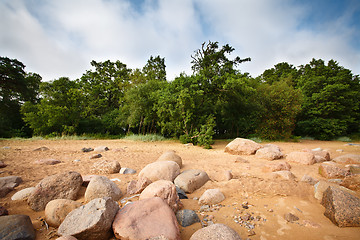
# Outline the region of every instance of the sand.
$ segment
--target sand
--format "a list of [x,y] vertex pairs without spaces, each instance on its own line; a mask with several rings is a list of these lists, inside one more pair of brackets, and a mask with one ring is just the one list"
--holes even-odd
[[[144,166],[155,161],[164,151],[173,150],[182,157],[183,163],[182,171],[189,169],[203,169],[213,179],[218,175],[227,170],[231,170],[235,178],[229,181],[210,181],[193,193],[188,195],[189,199],[182,200],[185,209],[199,210],[200,206],[194,198],[199,198],[206,189],[219,188],[224,194],[226,198],[221,204],[218,210],[211,212],[199,213],[200,219],[211,218],[213,222],[227,224],[240,234],[242,238],[267,240],[274,239],[322,239],[326,240],[345,239],[360,239],[360,227],[339,228],[323,215],[324,207],[314,197],[314,187],[300,181],[304,173],[318,179],[323,179],[318,173],[318,164],[308,166],[291,163],[293,173],[296,177],[296,181],[290,181],[274,179],[267,173],[263,172],[262,168],[268,161],[252,156],[240,156],[250,162],[244,163],[235,160],[240,157],[223,152],[228,141],[217,141],[210,151],[196,146],[187,146],[175,141],[149,142],[138,142],[126,140],[2,140],[0,144],[0,160],[6,163],[8,167],[0,169],[0,177],[12,175],[20,176],[24,182],[5,197],[0,199],[0,204],[8,209],[9,214],[22,214],[29,215],[37,232],[37,239],[57,239],[56,229],[44,225],[44,211],[38,212],[32,211],[25,201],[12,201],[11,196],[17,191],[35,185],[46,176],[66,171],[76,171],[83,175],[91,174],[90,169],[94,162],[100,159],[88,159],[94,152],[82,153],[81,148],[88,147],[107,146],[110,150],[102,153],[102,159],[119,161],[122,167],[134,168],[138,174]],[[281,147],[284,154],[305,149],[321,148],[330,151],[331,158],[348,153],[360,154],[360,146],[347,146],[345,142],[330,142],[305,140],[297,143],[279,142],[272,142]],[[110,178],[120,180],[115,182],[125,194],[128,182],[137,178],[137,174],[133,175],[111,174],[106,176]],[[240,216],[248,214],[261,220],[251,222],[256,225],[252,232],[234,221]],[[189,239],[192,234],[201,227],[200,222],[184,228],[180,226],[182,239]],[[48,158],[61,160],[61,164],[53,165],[38,165],[35,161]],[[292,213],[300,218],[295,222],[287,222],[284,218],[285,213]],[[84,187],[77,201],[84,203]],[[50,149],[47,151],[32,151],[43,146]],[[248,209],[241,207],[247,201]],[[342,148],[343,152],[335,151]]]

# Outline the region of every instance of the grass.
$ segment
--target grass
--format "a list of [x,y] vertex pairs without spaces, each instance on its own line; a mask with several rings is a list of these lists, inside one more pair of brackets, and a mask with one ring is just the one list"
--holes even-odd
[[128,135],[124,137],[123,138],[123,139],[128,140],[138,141],[149,142],[162,141],[167,140],[166,138],[160,135],[154,134],[138,135],[140,134],[130,134],[132,135]]

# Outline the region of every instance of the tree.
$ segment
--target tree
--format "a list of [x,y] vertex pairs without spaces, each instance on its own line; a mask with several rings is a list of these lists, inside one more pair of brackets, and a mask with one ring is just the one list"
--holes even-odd
[[143,68],[143,72],[148,82],[149,81],[153,80],[160,81],[166,81],[166,71],[165,58],[162,58],[159,56],[156,57],[150,56],[149,60],[148,60],[146,65]]
[[353,132],[359,131],[359,101],[360,89],[359,76],[354,76],[351,71],[341,66],[334,60],[330,60],[326,66],[322,59],[317,60],[313,59],[310,63],[300,67],[300,77],[298,82],[298,86],[301,90],[304,96],[304,101],[301,113],[298,118],[296,132],[300,135],[311,136],[318,139],[327,140]]

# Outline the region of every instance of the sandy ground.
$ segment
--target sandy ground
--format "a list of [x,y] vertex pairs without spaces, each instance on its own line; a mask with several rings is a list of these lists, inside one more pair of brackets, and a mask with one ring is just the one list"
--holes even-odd
[[[24,181],[16,189],[5,197],[0,199],[0,205],[5,206],[11,214],[24,214],[29,215],[37,232],[37,239],[53,239],[57,237],[55,228],[48,228],[43,224],[44,212],[33,212],[25,201],[12,201],[11,196],[17,191],[35,185],[46,176],[66,171],[76,171],[84,175],[90,174],[90,168],[98,159],[88,159],[95,152],[83,153],[80,149],[87,147],[107,146],[110,150],[102,154],[102,159],[115,160],[119,161],[122,167],[128,167],[139,171],[146,165],[154,161],[164,152],[168,150],[174,150],[182,157],[183,163],[182,171],[189,169],[201,169],[207,172],[211,178],[215,175],[227,170],[231,170],[234,176],[233,180],[220,182],[210,181],[193,193],[188,195],[189,199],[182,200],[185,209],[199,210],[200,206],[193,198],[198,197],[207,189],[214,188],[219,188],[226,197],[218,211],[208,212],[198,216],[202,219],[210,215],[214,222],[227,224],[239,233],[242,238],[267,240],[274,239],[322,239],[326,240],[345,239],[360,239],[360,227],[339,228],[323,215],[324,208],[313,196],[314,186],[298,181],[306,174],[318,179],[324,179],[317,173],[318,165],[307,166],[291,163],[292,171],[296,177],[297,181],[276,180],[271,178],[268,173],[262,172],[262,166],[269,161],[252,156],[240,156],[250,162],[242,163],[235,160],[240,157],[223,152],[227,141],[217,141],[213,149],[209,150],[194,146],[188,146],[172,141],[168,141],[148,143],[121,140],[9,140],[0,142],[0,160],[6,163],[8,167],[0,169],[0,177],[12,175],[20,176]],[[360,154],[360,146],[348,146],[343,142],[303,141],[297,143],[275,142],[274,144],[280,146],[285,154],[294,151],[305,149],[319,148],[330,150],[331,158],[348,153]],[[234,218],[247,213],[255,217],[260,216],[261,221],[255,221],[254,235],[250,236],[247,228],[235,222]],[[137,178],[137,174],[131,175],[112,174],[106,176],[112,179],[117,178],[121,181],[114,181],[125,194],[128,182]],[[200,222],[185,228],[180,227],[182,239],[189,239],[192,234],[201,227]],[[63,162],[53,166],[35,164],[34,161],[49,158],[61,160]],[[287,213],[292,213],[299,217],[299,221],[292,223],[286,222],[283,216]],[[43,146],[49,147],[49,151],[32,151]],[[242,202],[248,202],[249,209],[242,208]],[[78,201],[83,203],[84,197],[80,194]],[[335,150],[344,149],[342,153]]]

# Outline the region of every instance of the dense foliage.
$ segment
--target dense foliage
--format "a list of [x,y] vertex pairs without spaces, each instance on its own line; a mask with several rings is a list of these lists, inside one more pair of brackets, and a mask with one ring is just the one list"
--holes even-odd
[[0,137],[6,137],[31,135],[31,129],[34,135],[77,135],[94,133],[120,135],[131,134],[160,134],[166,137],[177,137],[184,143],[191,143],[210,148],[214,136],[227,138],[255,136],[266,139],[288,139],[294,135],[309,136],[320,139],[331,139],[359,132],[360,107],[358,99],[360,95],[359,77],[332,60],[326,66],[323,60],[313,60],[308,64],[297,68],[287,63],[279,63],[256,78],[240,72],[236,67],[252,59],[228,58],[234,50],[229,44],[220,47],[216,41],[203,44],[192,56],[193,75],[181,74],[172,81],[167,81],[165,59],[158,56],[151,56],[143,68],[130,69],[120,61],[91,62],[92,69],[85,72],[80,79],[72,80],[65,77],[42,83],[39,75],[25,72],[25,66],[16,59],[1,58],[0,79]]

